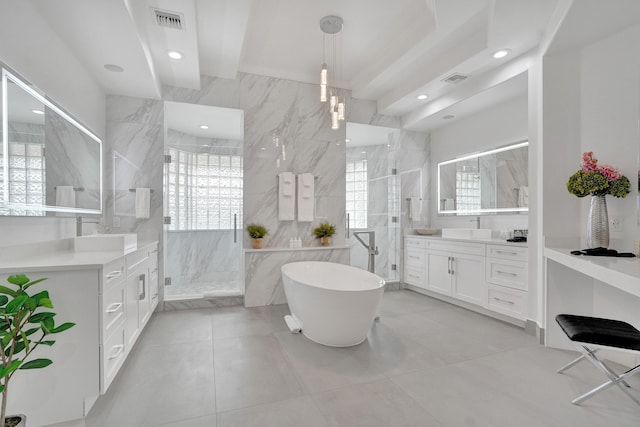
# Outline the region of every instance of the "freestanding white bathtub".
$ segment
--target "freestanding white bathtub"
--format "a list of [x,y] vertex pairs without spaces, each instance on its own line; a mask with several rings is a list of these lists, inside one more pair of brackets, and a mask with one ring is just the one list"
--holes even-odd
[[379,276],[359,268],[337,263],[307,261],[285,264],[281,268],[285,294],[294,321],[306,337],[320,344],[338,347],[343,347],[356,345],[364,341],[377,315],[382,299],[385,282]]

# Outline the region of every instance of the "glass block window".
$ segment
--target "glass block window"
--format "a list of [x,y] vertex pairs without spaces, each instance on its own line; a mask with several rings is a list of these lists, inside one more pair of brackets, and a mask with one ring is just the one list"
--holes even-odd
[[469,171],[462,169],[458,169],[456,173],[456,209],[468,211],[479,210],[481,209],[481,192],[479,175],[477,171]]
[[[45,207],[45,169],[44,144],[40,143],[10,142],[9,146],[8,171],[10,184],[9,189],[9,202],[22,204],[39,205]],[[45,216],[45,210],[0,208],[0,215],[39,216]],[[0,175],[4,177],[4,153],[0,151]],[[4,180],[0,180],[0,194],[6,190]]]
[[168,149],[173,161],[168,165],[167,178],[168,214],[172,219],[169,230],[229,230],[234,228],[234,214],[237,214],[237,228],[242,230],[243,166],[241,156],[233,155],[223,155],[204,153],[195,153],[177,149]]
[[347,162],[346,167],[346,211],[349,216],[349,227],[352,229],[362,229],[367,228],[368,181],[367,178],[367,160],[360,160],[362,161]]

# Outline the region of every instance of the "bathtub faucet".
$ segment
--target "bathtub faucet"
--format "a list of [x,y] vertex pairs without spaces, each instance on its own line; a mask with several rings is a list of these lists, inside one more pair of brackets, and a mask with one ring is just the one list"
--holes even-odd
[[[379,253],[378,248],[375,244],[375,231],[354,231],[353,234],[360,243],[367,249],[369,257],[368,258],[368,271],[374,273],[375,273],[375,258]],[[361,234],[366,234],[369,236],[367,244],[358,236]]]

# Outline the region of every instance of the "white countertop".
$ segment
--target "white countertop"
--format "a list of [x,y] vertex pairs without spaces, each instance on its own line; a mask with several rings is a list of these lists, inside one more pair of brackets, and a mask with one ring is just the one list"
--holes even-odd
[[570,252],[575,249],[561,248],[551,248],[547,247],[544,251],[544,256],[549,259],[607,284],[611,286],[631,294],[640,298],[640,259],[636,258],[608,257],[573,255]]
[[[63,246],[60,250],[55,250],[39,251],[35,248],[28,256],[24,254],[25,246],[16,251],[14,256],[6,253],[7,248],[2,248],[6,251],[0,259],[0,273],[21,273],[31,271],[56,271],[100,268],[105,264],[125,256],[122,251],[116,251],[104,252],[94,251],[77,252],[72,249]],[[139,241],[137,251],[158,243],[157,241]]]
[[509,242],[505,240],[496,238],[488,239],[471,239],[449,238],[444,238],[440,235],[427,235],[409,234],[405,234],[404,237],[407,238],[432,239],[433,240],[442,240],[454,242],[468,242],[473,243],[496,244],[510,246],[527,247],[527,242]]

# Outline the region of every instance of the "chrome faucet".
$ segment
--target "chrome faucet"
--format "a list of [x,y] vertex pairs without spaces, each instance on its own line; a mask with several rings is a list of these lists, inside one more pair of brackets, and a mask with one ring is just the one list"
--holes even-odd
[[[369,257],[368,260],[368,271],[375,273],[375,258],[379,253],[378,248],[375,244],[375,231],[354,231],[353,234],[360,243],[367,249]],[[359,236],[359,234],[368,234],[369,238],[368,240],[368,244],[363,241]]]
[[78,237],[82,236],[83,227],[82,227],[84,223],[90,223],[99,224],[100,220],[99,219],[91,220],[83,219],[83,217],[79,215],[76,218],[76,236]]

